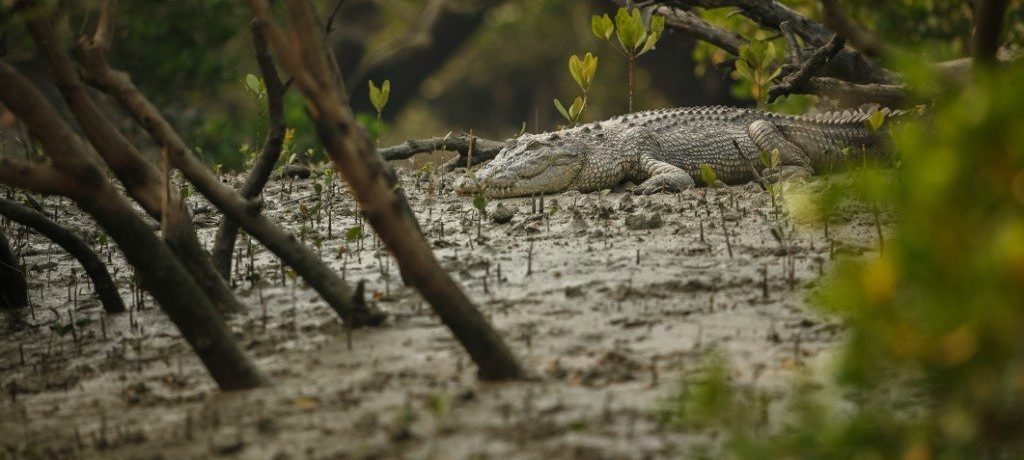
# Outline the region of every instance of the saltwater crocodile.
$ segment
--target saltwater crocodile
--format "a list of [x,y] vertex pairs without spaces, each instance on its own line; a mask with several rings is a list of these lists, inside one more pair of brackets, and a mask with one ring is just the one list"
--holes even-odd
[[[698,107],[657,110],[630,114],[549,133],[525,134],[510,140],[493,160],[455,184],[456,191],[464,194],[483,193],[494,198],[550,194],[570,190],[586,192],[604,189],[626,181],[638,184],[634,191],[647,194],[665,191],[679,191],[701,184],[700,169],[703,163],[714,169],[718,180],[728,184],[744,183],[756,179],[751,166],[761,168],[760,153],[779,150],[779,165],[775,177],[788,178],[829,171],[844,160],[844,151],[887,156],[886,128],[873,131],[866,124],[872,112],[832,112],[809,116],[785,115],[740,108],[718,107]],[[886,109],[881,109],[888,116],[896,113]]]

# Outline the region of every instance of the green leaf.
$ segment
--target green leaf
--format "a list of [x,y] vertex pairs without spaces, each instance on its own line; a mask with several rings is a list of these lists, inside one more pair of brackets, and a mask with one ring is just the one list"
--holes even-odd
[[363,234],[361,226],[354,226],[347,229],[345,233],[345,237],[347,241],[351,242],[357,240],[361,238]]
[[614,31],[614,25],[612,19],[606,14],[602,16],[593,15],[591,21],[592,33],[598,38],[605,40],[609,40]]
[[759,158],[762,164],[765,168],[770,168],[771,166],[771,159],[770,154],[766,151],[761,151],[759,154]]
[[584,81],[586,86],[588,90],[595,76],[598,63],[598,58],[590,53],[588,52],[585,56],[583,60],[584,70]]
[[482,214],[486,214],[487,199],[484,194],[477,194],[473,200],[473,204],[475,208],[479,210]]
[[559,112],[567,121],[572,122],[572,118],[559,100],[554,98],[554,104],[556,108]]
[[635,50],[642,46],[646,38],[647,33],[641,13],[638,9],[633,9],[630,16],[631,27],[634,29],[634,36],[632,44],[632,49]]
[[385,80],[379,89],[372,80],[369,80],[369,95],[371,103],[379,114],[387,104],[390,91],[390,80]]
[[701,179],[705,185],[709,186],[713,186],[717,181],[717,176],[716,172],[710,165],[706,164],[700,164],[700,173]]
[[873,132],[877,132],[882,127],[886,120],[886,114],[881,111],[876,111],[865,121],[867,128]]
[[571,117],[571,121],[575,123],[578,119],[583,110],[585,104],[581,96],[577,96],[568,111]]
[[644,38],[645,33],[639,11],[634,9],[635,14],[631,14],[625,8],[621,8],[617,11],[616,18],[616,29],[617,37],[624,50],[632,54]]
[[771,150],[770,159],[771,160],[770,167],[773,168],[777,168],[780,164],[780,152],[778,148]]
[[745,79],[753,81],[755,78],[753,71],[750,68],[746,61],[741,59],[736,61],[736,69],[737,73]]
[[652,15],[651,20],[650,28],[651,34],[655,35],[660,38],[665,26],[665,17],[660,15]]
[[646,53],[652,49],[654,49],[655,44],[658,40],[658,35],[650,34],[638,54],[638,56]]
[[584,83],[584,62],[577,55],[572,55],[569,59],[569,71],[573,78],[582,90],[586,91],[586,87]]
[[259,78],[252,73],[246,75],[245,79],[245,83],[247,87],[253,94],[257,94],[261,93],[262,85]]

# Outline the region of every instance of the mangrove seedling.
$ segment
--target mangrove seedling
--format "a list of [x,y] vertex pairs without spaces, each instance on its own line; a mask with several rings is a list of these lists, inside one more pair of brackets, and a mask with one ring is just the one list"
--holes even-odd
[[369,96],[371,103],[375,109],[377,117],[376,122],[375,143],[379,145],[379,140],[382,122],[382,112],[387,103],[389,97],[391,84],[389,80],[385,80],[379,88],[375,85],[373,81],[369,79]]
[[582,92],[582,96],[577,96],[568,109],[556,98],[553,103],[559,112],[571,125],[576,125],[580,120],[587,107],[587,96],[597,68],[598,58],[588,52],[582,59],[575,55],[571,56],[568,63],[570,73]]
[[[649,24],[645,25],[641,12],[637,8],[630,11],[625,8],[619,8],[614,21],[606,14],[602,16],[593,15],[591,20],[592,32],[596,37],[605,41],[628,60],[628,112],[633,112],[633,97],[635,82],[635,62],[638,57],[652,50],[659,39],[664,29],[665,20],[664,16],[652,15]],[[611,37],[614,32],[617,36],[618,45],[612,44]]]

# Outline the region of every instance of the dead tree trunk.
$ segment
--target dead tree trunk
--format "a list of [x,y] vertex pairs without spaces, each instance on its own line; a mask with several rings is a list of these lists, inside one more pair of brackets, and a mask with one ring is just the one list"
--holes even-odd
[[[58,42],[47,17],[31,12],[26,18],[26,25],[48,63],[58,87],[87,138],[125,187],[129,195],[143,206],[148,214],[161,221],[165,240],[170,248],[182,262],[221,312],[227,313],[245,310],[224,280],[220,278],[197,238],[193,223],[186,204],[177,193],[168,194],[166,211],[164,205],[165,175],[145,159],[137,149],[109,120],[90,96],[78,76],[69,57]],[[34,2],[28,1],[27,7],[33,6]]]
[[[252,34],[256,59],[266,86],[268,110],[268,132],[261,153],[247,176],[240,192],[245,199],[254,199],[262,192],[281,154],[286,128],[283,111],[283,99],[286,89],[275,68],[267,47],[266,41],[255,24],[251,24]],[[231,280],[231,266],[239,225],[225,215],[217,231],[212,252],[214,265],[225,280]]]
[[0,155],[0,182],[41,193],[60,194],[68,197],[94,218],[119,246],[129,263],[134,267],[143,287],[151,293],[202,361],[221,389],[241,389],[270,384],[269,377],[258,370],[239,348],[215,307],[181,263],[107,180],[102,166],[86,153],[88,147],[60,117],[37,88],[5,61],[0,60],[0,101],[13,113],[28,125],[30,131],[41,143],[50,160],[46,164],[28,163]]
[[91,247],[72,232],[56,223],[40,213],[12,201],[0,198],[0,213],[10,219],[32,229],[58,245],[78,260],[85,272],[93,282],[94,289],[104,308],[109,313],[124,313],[126,309],[122,299],[105,265]]
[[[307,247],[299,242],[291,235],[260,214],[255,203],[242,197],[219,181],[203,163],[198,160],[175,130],[159,111],[137,88],[126,73],[111,69],[105,55],[105,47],[91,47],[87,44],[79,49],[78,57],[86,80],[113,96],[126,108],[157,142],[164,146],[171,165],[178,169],[197,189],[229,218],[233,220],[302,276],[340,316],[347,323],[354,327],[379,324],[386,318],[382,312],[361,307],[353,303],[351,288]],[[112,15],[109,2],[105,2],[104,15]]]
[[11,309],[24,307],[28,305],[28,297],[27,284],[17,259],[11,249],[7,238],[3,231],[0,231],[0,308]]
[[307,99],[310,107],[310,114],[317,126],[319,136],[334,164],[350,185],[359,207],[396,259],[403,274],[423,295],[446,326],[452,331],[478,367],[480,378],[495,380],[523,378],[526,374],[502,339],[459,287],[440,266],[425,240],[417,231],[417,225],[402,192],[396,191],[396,180],[381,157],[373,148],[366,135],[356,124],[351,110],[346,103],[340,76],[324,44],[321,26],[307,0],[288,0],[286,4],[290,13],[294,42],[289,42],[273,24],[268,6],[263,0],[251,0],[251,6],[277,56]]

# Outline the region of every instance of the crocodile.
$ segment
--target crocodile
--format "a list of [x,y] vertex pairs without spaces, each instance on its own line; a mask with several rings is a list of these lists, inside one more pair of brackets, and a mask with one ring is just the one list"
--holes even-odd
[[[458,180],[453,187],[460,194],[482,193],[493,199],[558,193],[569,190],[588,192],[606,189],[628,181],[637,184],[634,193],[676,192],[703,185],[700,175],[701,165],[708,165],[715,171],[717,180],[731,185],[749,182],[761,175],[782,179],[808,176],[816,172],[827,172],[843,164],[848,151],[886,159],[890,154],[886,125],[874,132],[866,125],[874,111],[827,112],[815,115],[786,115],[743,108],[721,107],[692,107],[639,112],[549,133],[525,134],[509,140],[495,158],[474,173]],[[779,152],[778,167],[758,173],[754,165],[759,164],[760,152]],[[880,109],[887,118],[903,112]]]

